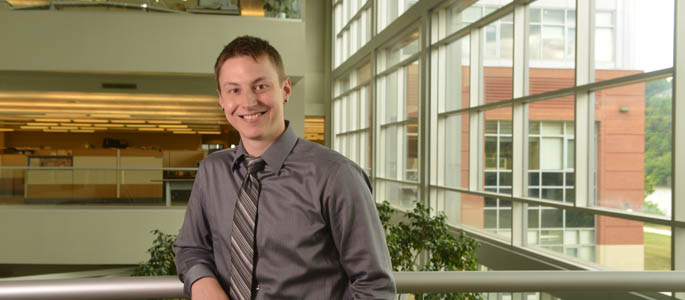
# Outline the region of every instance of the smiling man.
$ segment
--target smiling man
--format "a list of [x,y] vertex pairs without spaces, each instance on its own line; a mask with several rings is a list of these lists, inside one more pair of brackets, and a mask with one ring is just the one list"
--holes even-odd
[[334,151],[297,137],[284,118],[283,108],[291,94],[291,81],[286,75],[280,55],[269,43],[259,38],[244,36],[235,39],[225,47],[217,59],[215,69],[220,104],[228,121],[240,134],[241,141],[238,147],[213,153],[202,162],[194,183],[183,226],[174,247],[176,266],[186,294],[196,299],[393,299],[395,292],[388,250],[371,193],[370,181],[358,165]]

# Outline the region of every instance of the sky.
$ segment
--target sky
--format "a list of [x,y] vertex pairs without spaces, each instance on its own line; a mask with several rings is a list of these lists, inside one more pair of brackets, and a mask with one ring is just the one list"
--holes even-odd
[[652,71],[660,69],[668,68],[673,66],[673,56],[674,0],[631,0],[635,1],[636,9],[635,19],[636,41],[635,45],[636,55],[635,59],[636,68],[646,71]]

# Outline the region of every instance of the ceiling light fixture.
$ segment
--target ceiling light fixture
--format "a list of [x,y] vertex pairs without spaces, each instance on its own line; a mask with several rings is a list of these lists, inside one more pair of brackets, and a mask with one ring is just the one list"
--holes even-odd
[[153,131],[157,132],[164,131],[164,129],[162,128],[138,128],[139,131]]
[[158,127],[156,125],[144,124],[127,124],[126,127],[135,128],[154,128]]
[[47,123],[33,122],[29,122],[25,124],[29,126],[55,126],[60,125],[57,123]]
[[181,121],[171,120],[148,120],[148,123],[153,124],[182,124],[182,122]]
[[72,127],[56,126],[52,126],[54,127],[50,127],[50,129],[57,130],[76,130],[80,128],[76,127]]
[[112,123],[132,124],[143,124],[146,122],[143,120],[111,120]]
[[98,118],[110,118],[123,119],[132,117],[130,115],[116,114],[102,114],[96,113],[94,114],[89,114],[89,117]]
[[126,126],[123,124],[95,124],[92,126],[99,127],[116,128],[120,128]]
[[39,122],[70,122],[70,119],[34,119],[34,121]]
[[76,119],[72,121],[74,122],[81,123],[109,123],[109,120],[95,119]]

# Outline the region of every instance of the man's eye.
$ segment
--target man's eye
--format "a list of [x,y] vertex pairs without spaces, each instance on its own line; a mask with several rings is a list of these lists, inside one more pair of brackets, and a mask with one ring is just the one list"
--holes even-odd
[[235,88],[231,89],[229,89],[228,92],[230,94],[237,94],[239,91],[239,89]]
[[266,84],[260,84],[255,86],[255,90],[260,90],[264,89],[268,87]]

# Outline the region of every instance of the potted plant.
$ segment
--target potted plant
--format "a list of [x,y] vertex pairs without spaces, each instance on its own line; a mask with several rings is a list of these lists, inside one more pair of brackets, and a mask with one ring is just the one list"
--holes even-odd
[[[418,202],[413,209],[404,213],[399,222],[391,222],[394,211],[389,202],[386,201],[378,206],[379,216],[384,229],[394,271],[477,271],[477,259],[474,254],[479,244],[473,239],[466,236],[461,232],[457,238],[449,231],[449,227],[446,222],[446,217],[442,212],[432,217],[429,208]],[[432,294],[414,294],[415,299],[483,299],[478,293],[430,293]]]
[[293,0],[265,0],[264,6],[265,14],[266,16],[271,17],[282,18],[286,18],[290,16],[291,8]]

